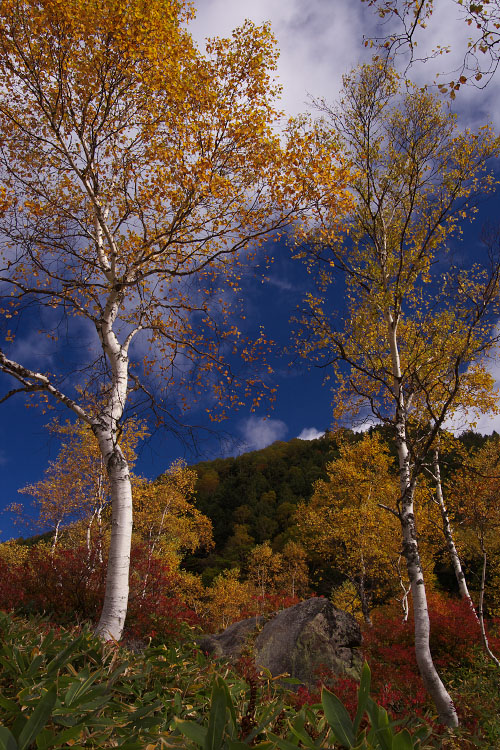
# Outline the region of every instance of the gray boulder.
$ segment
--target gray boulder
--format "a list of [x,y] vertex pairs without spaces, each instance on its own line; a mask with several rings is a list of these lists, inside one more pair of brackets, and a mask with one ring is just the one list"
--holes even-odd
[[220,634],[205,637],[200,644],[201,649],[217,658],[237,660],[246,646],[251,644],[256,665],[268,669],[274,677],[286,673],[309,686],[313,686],[317,680],[317,669],[323,667],[337,674],[359,676],[362,663],[360,629],[354,618],[347,613],[334,607],[327,599],[313,597],[270,617],[255,617],[235,623]]

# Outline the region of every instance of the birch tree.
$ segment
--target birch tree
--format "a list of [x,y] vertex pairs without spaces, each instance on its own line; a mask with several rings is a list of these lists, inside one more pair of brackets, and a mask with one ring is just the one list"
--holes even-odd
[[443,535],[446,541],[450,559],[457,582],[458,587],[461,598],[467,601],[475,618],[479,622],[473,601],[470,595],[465,575],[455,541],[455,534],[453,530],[448,509],[445,503],[441,478],[441,473],[439,455],[439,448],[435,447],[432,453],[432,477],[435,483],[435,500],[439,508],[441,514]]
[[194,469],[189,469],[184,462],[179,460],[173,463],[167,472],[154,482],[143,479],[137,480],[134,522],[134,530],[138,537],[147,543],[148,556],[152,557],[155,553],[161,556],[167,554],[178,558],[177,562],[188,552],[193,552],[198,548],[210,549],[213,545],[211,521],[194,506],[195,485],[198,477]]
[[[239,284],[246,252],[323,200],[342,203],[343,168],[332,166],[314,132],[301,122],[291,123],[281,139],[275,102],[278,89],[272,79],[277,53],[269,28],[247,23],[228,39],[209,40],[203,53],[196,48],[186,26],[193,12],[185,0],[89,0],[67,0],[5,0],[0,7],[0,263],[1,312],[6,323],[0,357],[0,370],[13,382],[0,401],[21,393],[65,405],[95,433],[109,478],[112,502],[112,527],[105,600],[97,632],[104,638],[120,638],[126,616],[132,519],[132,495],[129,466],[120,444],[121,425],[135,398],[155,404],[156,423],[167,420],[171,430],[178,428],[178,409],[210,389],[209,407],[222,401],[234,407],[247,396],[257,403],[262,394],[253,378],[239,379],[229,365],[239,354],[247,364],[262,356],[263,340],[246,341],[230,317],[230,302]],[[44,324],[50,341],[67,330],[49,369],[16,356],[16,340]],[[74,361],[81,382],[66,379],[68,361]],[[41,347],[44,333],[35,340]]]
[[[335,108],[322,101],[317,104],[324,114],[325,138],[340,137],[357,173],[350,186],[357,201],[345,236],[338,236],[325,213],[318,229],[307,236],[308,246],[300,245],[298,254],[309,259],[319,276],[320,293],[309,295],[299,340],[302,355],[331,367],[337,381],[334,391],[336,418],[373,415],[391,429],[398,455],[400,495],[396,503],[414,610],[416,659],[425,685],[436,705],[441,722],[454,727],[458,722],[454,705],[434,666],[429,645],[430,630],[425,585],[415,522],[414,495],[422,464],[446,416],[460,392],[463,371],[474,367],[494,344],[492,328],[497,310],[499,264],[493,261],[491,269],[477,265],[467,270],[454,269],[446,254],[447,239],[459,229],[459,222],[473,211],[475,197],[487,191],[493,180],[485,171],[485,160],[496,152],[496,141],[487,126],[477,133],[460,132],[451,114],[427,90],[401,87],[395,71],[377,62],[346,77],[340,105]],[[421,430],[421,421],[412,419],[412,407],[422,393],[433,409],[428,429]],[[335,274],[339,270],[346,284],[346,315],[339,316]],[[437,389],[440,397],[433,403],[433,389]]]

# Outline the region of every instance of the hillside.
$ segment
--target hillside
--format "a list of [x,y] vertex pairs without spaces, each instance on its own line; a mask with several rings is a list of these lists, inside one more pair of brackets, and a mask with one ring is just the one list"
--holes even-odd
[[[192,466],[198,474],[196,489],[196,507],[211,519],[213,525],[215,548],[210,554],[200,553],[188,557],[183,563],[188,570],[201,573],[207,585],[221,569],[238,564],[244,569],[249,550],[268,539],[275,550],[280,550],[289,538],[294,537],[293,514],[298,503],[311,497],[315,480],[327,478],[326,464],[339,456],[337,436],[328,432],[321,438],[308,441],[293,439],[287,442],[278,441],[264,449],[243,454],[239,456],[200,462]],[[468,448],[479,448],[488,438],[468,430],[458,440]],[[442,465],[443,480],[454,468],[453,454]],[[347,431],[343,433],[343,440],[356,442],[364,434]],[[385,436],[386,428],[376,427],[369,430]],[[396,456],[393,470],[397,471]]]

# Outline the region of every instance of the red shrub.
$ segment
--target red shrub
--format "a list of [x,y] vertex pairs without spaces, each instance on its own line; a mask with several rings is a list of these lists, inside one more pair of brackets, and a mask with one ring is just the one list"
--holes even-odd
[[[370,666],[372,674],[372,697],[395,716],[414,714],[422,715],[432,707],[419,674],[414,651],[414,625],[412,616],[407,624],[402,622],[401,611],[392,606],[374,613],[372,627],[363,627],[363,653]],[[429,611],[431,623],[431,648],[436,665],[441,669],[472,659],[474,648],[480,643],[480,635],[477,623],[468,605],[460,600],[432,592],[428,597]],[[317,690],[299,689],[293,703],[299,707],[305,703],[319,702],[321,684],[324,684],[340,698],[353,717],[356,709],[358,683],[350,677],[339,677],[326,670],[321,670],[318,674]],[[460,713],[460,696],[455,696],[458,709]]]
[[183,602],[178,592],[183,588],[181,574],[157,558],[148,558],[146,545],[134,545],[132,549],[129,603],[127,618],[127,633],[135,637],[165,638],[178,635],[185,624],[192,625],[198,624],[199,619],[195,612]]
[[[33,547],[22,565],[8,566],[0,560],[0,608],[45,613],[55,622],[68,625],[83,621],[96,621],[100,613],[104,596],[106,569],[106,559],[102,564],[83,547],[74,549],[57,549],[52,555],[44,549]],[[180,590],[180,574],[159,560],[153,558],[149,561],[146,546],[134,545],[132,549],[129,604],[127,619],[127,634],[136,637],[169,637],[179,633],[184,623],[193,624],[198,621],[196,615],[175,592]]]
[[86,548],[66,549],[56,549],[53,555],[42,549],[33,546],[24,564],[24,578],[25,606],[29,611],[44,612],[60,623],[74,623],[75,619],[79,621],[88,620],[95,620],[100,610],[104,593],[105,567],[92,556],[89,559]]
[[23,566],[19,564],[15,565],[8,565],[5,561],[0,558],[0,609],[8,611],[17,609],[23,604],[25,596],[23,582]]
[[[414,649],[414,624],[412,615],[407,623],[401,622],[401,614],[393,607],[374,613],[372,628],[365,628],[363,634],[364,652],[372,670],[372,686],[375,699],[394,714],[414,712],[420,715],[431,706],[418,671]],[[467,602],[431,591],[428,595],[429,614],[431,625],[431,650],[435,664],[440,670],[472,659],[474,649],[480,641],[479,628]]]

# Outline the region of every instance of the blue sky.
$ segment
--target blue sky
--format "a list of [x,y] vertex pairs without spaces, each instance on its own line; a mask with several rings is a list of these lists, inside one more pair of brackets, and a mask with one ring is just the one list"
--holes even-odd
[[[268,336],[278,343],[271,362],[274,370],[273,381],[278,387],[277,401],[269,419],[264,419],[267,410],[253,414],[245,407],[217,427],[207,421],[202,408],[186,416],[186,421],[211,429],[198,434],[198,455],[188,452],[181,442],[164,430],[155,433],[140,448],[137,472],[152,478],[164,471],[174,459],[183,456],[190,462],[263,447],[278,439],[318,437],[331,423],[329,387],[322,387],[323,372],[308,369],[303,362],[289,366],[289,356],[279,352],[289,344],[289,320],[308,287],[309,280],[302,265],[291,262],[285,246],[275,246],[275,259],[263,283],[248,279],[245,312],[253,330],[264,324]],[[363,46],[363,37],[377,33],[373,12],[358,0],[256,0],[250,5],[244,0],[203,0],[191,30],[200,45],[206,36],[228,34],[248,16],[256,22],[270,21],[281,51],[278,74],[283,87],[283,107],[291,115],[307,109],[308,94],[334,100],[340,90],[342,74],[369,56]],[[0,405],[0,508],[13,501],[30,502],[26,496],[17,494],[18,489],[41,478],[49,460],[56,458],[58,445],[43,426],[55,413],[43,416],[39,410],[25,407],[21,396]],[[500,129],[498,77],[483,92],[470,88],[461,92],[454,106],[463,125],[474,127],[490,120]],[[457,51],[463,48],[468,31],[457,17],[456,5],[450,0],[443,0],[423,39],[429,47],[450,42]],[[481,208],[475,223],[467,228],[461,247],[471,257],[479,247],[479,236],[483,222],[497,220],[497,198],[490,198]],[[452,54],[437,61],[412,68],[412,77],[419,83],[429,82],[438,69],[451,70],[459,58]],[[16,343],[19,356],[43,362],[46,347],[34,331]],[[1,541],[18,534],[7,515],[0,517]],[[487,433],[500,426],[486,417],[477,427]],[[69,415],[59,408],[56,412],[64,419]],[[500,369],[495,369],[495,375],[500,381]],[[448,37],[441,39],[444,29]]]

